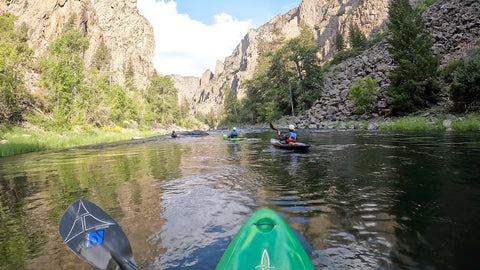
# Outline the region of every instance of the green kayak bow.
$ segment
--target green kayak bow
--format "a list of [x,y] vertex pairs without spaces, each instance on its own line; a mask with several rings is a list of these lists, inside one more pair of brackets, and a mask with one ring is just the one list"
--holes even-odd
[[311,270],[315,269],[305,250],[296,236],[294,232],[284,220],[275,212],[269,209],[261,209],[256,212],[245,222],[228,247],[217,266],[215,270],[252,269],[264,270],[273,269],[280,269]]

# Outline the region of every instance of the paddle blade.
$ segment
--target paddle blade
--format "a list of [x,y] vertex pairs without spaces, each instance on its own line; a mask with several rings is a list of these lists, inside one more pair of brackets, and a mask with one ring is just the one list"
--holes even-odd
[[80,257],[92,265],[99,269],[115,269],[115,265],[119,265],[121,269],[136,269],[129,241],[122,229],[117,222],[98,206],[88,200],[80,199],[69,206],[60,220],[59,229],[60,234],[64,242]]
[[271,129],[276,130],[278,130],[271,124],[273,123],[269,123]]

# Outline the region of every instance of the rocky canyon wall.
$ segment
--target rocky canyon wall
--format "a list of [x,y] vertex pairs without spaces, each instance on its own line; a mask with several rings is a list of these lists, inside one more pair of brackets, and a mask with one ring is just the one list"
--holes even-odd
[[[302,115],[290,120],[300,127],[324,128],[332,126],[333,123],[372,117],[372,115],[354,115],[354,104],[349,98],[350,88],[358,78],[364,78],[368,75],[377,80],[380,92],[374,109],[378,115],[388,114],[386,94],[389,84],[389,73],[393,67],[393,63],[388,51],[386,42],[381,42],[358,56],[332,67],[332,71],[325,80],[323,92],[312,108]],[[426,28],[431,34],[434,41],[433,51],[441,60],[441,66],[445,66],[450,61],[463,57],[471,47],[480,45],[480,0],[439,0],[423,13],[423,18]]]
[[[258,53],[261,45],[269,42],[281,35],[288,39],[299,35],[302,25],[308,26],[315,37],[321,50],[320,58],[324,61],[330,59],[333,53],[333,41],[338,33],[342,34],[346,39],[348,35],[348,27],[351,23],[356,24],[360,27],[365,35],[369,36],[384,28],[388,10],[388,0],[305,0],[296,8],[283,15],[279,14],[259,28],[249,30],[245,36],[230,56],[226,57],[224,62],[217,65],[215,72],[207,70],[202,80],[195,88],[179,89],[180,92],[185,92],[187,96],[191,96],[191,108],[193,112],[207,113],[211,111],[220,112],[223,108],[223,101],[225,92],[229,87],[240,98],[246,95],[246,89],[241,85],[244,81],[253,78],[258,59]],[[182,77],[177,77],[178,85],[181,85]]]
[[[207,113],[211,111],[221,112],[223,108],[223,98],[226,89],[230,88],[240,97],[246,95],[241,83],[253,77],[257,62],[260,43],[273,40],[280,33],[289,39],[299,34],[301,25],[307,25],[315,36],[321,51],[320,58],[324,61],[329,60],[333,53],[333,40],[338,33],[347,39],[349,23],[357,24],[368,37],[385,28],[388,17],[388,8],[389,0],[359,0],[355,1],[339,0],[304,0],[300,6],[283,15],[278,15],[258,29],[251,29],[230,56],[213,72],[207,70],[201,82],[189,90],[191,97],[191,109],[196,112]],[[386,91],[390,83],[388,77],[393,64],[387,49],[387,43],[382,41],[358,56],[332,67],[332,72],[326,76],[323,92],[312,108],[302,115],[291,120],[301,127],[325,127],[336,121],[355,120],[366,116],[355,115],[353,103],[349,98],[349,90],[355,81],[368,75],[377,80],[380,92],[375,108],[376,114],[388,114]],[[438,0],[423,13],[426,29],[430,32],[434,41],[433,51],[441,60],[441,66],[464,55],[469,48],[480,43],[480,0]]]
[[82,31],[89,40],[91,44],[84,54],[85,63],[89,66],[97,48],[103,42],[111,51],[111,70],[114,81],[123,84],[125,71],[131,61],[133,67],[135,83],[138,88],[143,88],[148,84],[150,76],[154,73],[153,60],[155,46],[154,42],[153,29],[147,19],[140,15],[136,6],[137,0],[0,0],[0,12],[10,12],[18,17],[17,23],[25,22],[29,26],[28,37],[29,44],[35,51],[37,57],[44,53],[50,43],[60,36],[70,19],[74,17],[74,27]]

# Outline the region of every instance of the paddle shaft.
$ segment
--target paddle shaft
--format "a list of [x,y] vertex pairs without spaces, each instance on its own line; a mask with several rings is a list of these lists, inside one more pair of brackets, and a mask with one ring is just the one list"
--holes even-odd
[[134,263],[129,260],[122,257],[118,254],[112,251],[111,254],[112,257],[121,269],[122,270],[138,270],[138,268]]

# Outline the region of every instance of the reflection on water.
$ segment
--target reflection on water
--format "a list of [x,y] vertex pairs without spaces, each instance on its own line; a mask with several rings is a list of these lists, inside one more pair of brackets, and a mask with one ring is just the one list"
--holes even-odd
[[408,134],[333,132],[300,132],[300,138],[313,145],[308,153],[294,153],[270,147],[269,140],[273,133],[269,132],[247,132],[247,140],[236,142],[223,141],[219,133],[204,137],[184,137],[173,140],[157,139],[135,144],[120,144],[67,151],[36,153],[0,159],[0,269],[92,269],[71,252],[62,242],[57,229],[60,218],[67,206],[81,197],[91,200],[100,206],[119,222],[130,240],[136,260],[142,269],[213,269],[238,229],[255,210],[264,206],[276,210],[292,226],[318,269],[462,269],[480,267],[476,257],[480,250],[480,203],[479,199],[480,151],[479,134],[446,133]]

